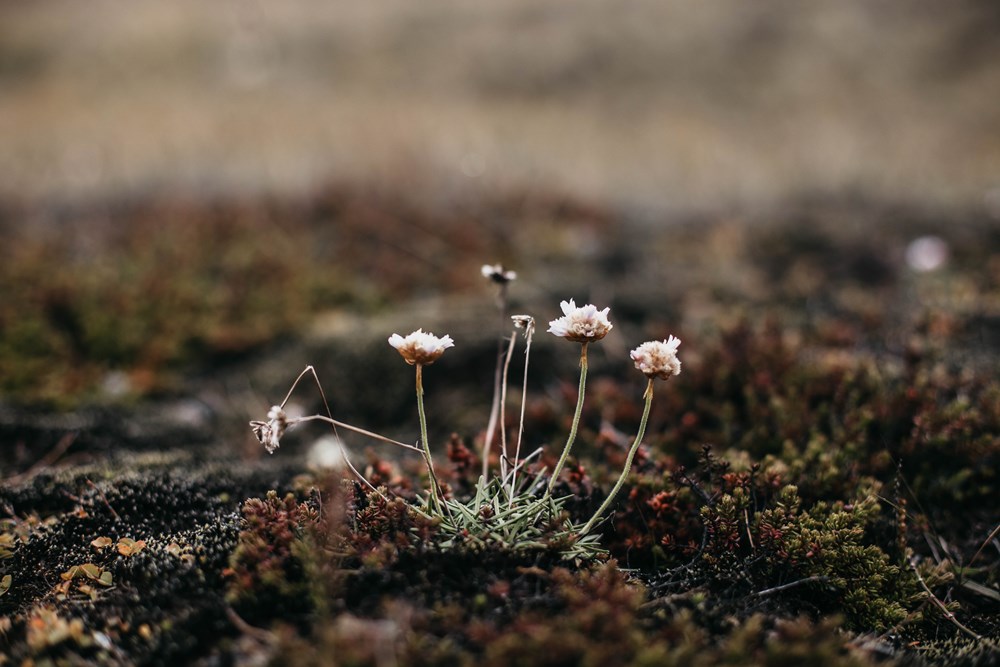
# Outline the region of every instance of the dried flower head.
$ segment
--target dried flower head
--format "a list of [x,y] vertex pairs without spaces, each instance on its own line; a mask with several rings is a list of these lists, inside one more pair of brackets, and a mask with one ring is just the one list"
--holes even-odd
[[645,342],[629,353],[635,363],[635,367],[650,378],[660,378],[665,380],[674,375],[679,375],[681,371],[681,363],[676,353],[681,340],[672,335],[667,340]]
[[583,343],[600,340],[614,327],[608,320],[609,306],[600,311],[592,304],[577,308],[573,299],[566,301],[561,301],[561,306],[564,316],[550,322],[549,333],[574,341]]
[[277,405],[270,408],[267,417],[267,421],[251,421],[250,424],[254,434],[260,443],[264,445],[268,453],[271,454],[280,446],[280,439],[284,434],[288,426],[288,421],[287,416],[282,407]]
[[388,340],[389,344],[397,350],[408,364],[412,365],[416,364],[427,365],[431,364],[439,358],[446,349],[455,346],[453,341],[447,334],[439,338],[431,333],[424,333],[421,328],[405,337],[394,333]]
[[527,329],[534,325],[534,319],[531,315],[514,315],[510,317],[515,327],[519,329]]
[[482,265],[481,272],[483,277],[502,285],[511,282],[516,279],[517,275],[513,270],[506,270],[502,264],[495,264],[493,265]]

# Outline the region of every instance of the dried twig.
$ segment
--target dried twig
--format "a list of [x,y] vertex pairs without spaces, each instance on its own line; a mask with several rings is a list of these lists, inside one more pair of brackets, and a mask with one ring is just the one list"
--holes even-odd
[[38,472],[56,463],[65,453],[70,448],[77,437],[78,432],[70,432],[63,435],[56,444],[49,452],[23,472],[11,476],[7,478],[7,484],[15,484],[30,478]]
[[954,613],[950,611],[947,607],[931,590],[919,572],[912,558],[909,564],[921,587],[927,594],[931,602],[938,608],[942,615],[960,630],[971,637],[982,642],[983,637],[965,626],[957,619]]
[[987,537],[969,562],[968,566],[971,567],[981,554],[986,547],[1000,532],[1000,522]]
[[826,583],[830,578],[821,574],[808,577],[753,593],[755,597],[763,597],[780,592],[806,584],[811,583]]
[[116,521],[120,521],[120,517],[108,501],[105,495],[97,485],[89,479],[85,480],[89,486],[97,493],[105,505],[109,510],[115,519]]

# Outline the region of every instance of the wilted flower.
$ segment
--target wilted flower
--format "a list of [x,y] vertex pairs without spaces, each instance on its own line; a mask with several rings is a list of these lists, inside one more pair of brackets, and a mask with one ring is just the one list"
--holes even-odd
[[566,301],[561,301],[561,306],[564,316],[550,322],[549,333],[574,341],[583,343],[600,340],[614,327],[608,320],[609,307],[600,311],[592,304],[577,308],[573,299]]
[[533,316],[527,315],[512,315],[511,319],[515,327],[519,329],[526,329],[530,326],[533,326],[534,320]]
[[408,364],[412,365],[416,364],[425,365],[431,364],[439,358],[447,348],[455,346],[453,340],[447,335],[438,337],[430,333],[424,333],[421,328],[405,337],[394,333],[388,340],[389,344],[397,350]]
[[282,407],[276,405],[271,408],[268,413],[266,422],[262,421],[251,421],[250,424],[255,436],[260,443],[264,445],[268,453],[271,454],[280,446],[280,440],[288,426],[288,421],[287,416]]
[[502,285],[511,282],[516,279],[517,275],[514,271],[505,269],[502,264],[495,264],[493,265],[483,265],[481,269],[482,276]]
[[681,340],[672,335],[667,340],[645,342],[629,353],[635,363],[635,367],[650,378],[660,378],[666,380],[671,376],[681,374],[681,363],[676,353]]

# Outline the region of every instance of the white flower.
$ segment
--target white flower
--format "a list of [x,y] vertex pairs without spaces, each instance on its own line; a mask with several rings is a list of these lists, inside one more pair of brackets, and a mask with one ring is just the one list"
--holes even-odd
[[455,346],[453,341],[448,334],[439,338],[431,333],[424,333],[421,328],[405,337],[394,333],[388,340],[389,344],[397,350],[408,364],[412,365],[416,364],[429,365],[438,359],[446,349]]
[[630,355],[635,363],[635,367],[651,379],[656,378],[667,379],[673,375],[679,375],[681,371],[681,363],[676,353],[681,340],[670,334],[669,339],[662,341],[647,341],[631,351]]
[[577,308],[573,299],[569,301],[561,301],[561,306],[564,316],[550,322],[549,333],[580,343],[601,340],[614,327],[608,320],[609,307],[600,311],[592,304]]
[[484,277],[502,285],[510,282],[516,279],[517,275],[515,271],[507,270],[500,264],[493,265],[482,265],[481,272]]
[[287,416],[283,409],[279,406],[272,406],[268,413],[266,422],[262,421],[251,421],[250,424],[255,435],[260,443],[264,445],[270,455],[280,446],[280,439],[284,434],[288,426],[288,421]]

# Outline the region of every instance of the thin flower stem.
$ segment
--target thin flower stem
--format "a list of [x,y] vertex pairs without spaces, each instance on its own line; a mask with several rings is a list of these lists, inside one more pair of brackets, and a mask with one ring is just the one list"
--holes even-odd
[[519,467],[518,462],[523,436],[525,412],[527,396],[527,385],[528,369],[530,350],[534,328],[533,320],[529,320],[525,327],[525,338],[526,342],[525,355],[525,361],[523,377],[520,412],[518,433],[514,459],[514,467],[511,474],[511,484],[510,501],[512,504],[516,483],[516,475]]
[[[367,436],[380,441],[410,449],[417,449],[409,445],[395,441],[375,433],[335,420],[332,416],[332,411],[315,369],[312,365],[308,365],[299,375],[289,389],[281,404],[283,409],[300,381],[308,374],[312,375],[326,410],[328,416],[316,415],[310,417],[300,418],[289,421],[289,426],[295,423],[317,420],[325,421],[333,427],[334,434],[339,438],[336,430],[338,426]],[[343,454],[345,462],[352,473],[359,480],[370,489],[377,492],[384,497],[354,466],[349,459],[346,447],[343,447]]]
[[497,362],[494,381],[494,394],[491,406],[491,411],[483,444],[482,453],[482,476],[488,479],[490,453],[494,437],[500,409],[500,389],[502,372],[503,354],[503,344],[501,338],[498,342]]
[[498,419],[501,413],[501,387],[502,367],[504,363],[504,357],[503,332],[506,326],[508,305],[507,296],[507,283],[501,283],[497,295],[497,305],[501,320],[500,333],[497,343],[497,361],[494,378],[493,396],[490,415],[482,450],[482,476],[488,480],[489,466],[489,456],[496,429]]
[[611,504],[625,482],[630,472],[632,462],[644,435],[648,421],[653,395],[653,388],[654,378],[649,378],[644,396],[645,404],[638,432],[629,452],[622,472],[615,486],[599,508],[579,533],[580,537],[586,535],[600,518],[603,513]]
[[573,419],[570,433],[563,451],[557,464],[553,471],[547,490],[546,495],[551,494],[568,457],[572,446],[576,437],[581,416],[584,399],[585,388],[588,364],[587,363],[587,352],[588,342],[583,342],[581,346],[580,369],[580,375],[577,404]]
[[[534,458],[538,456],[543,452],[543,448],[540,447],[528,455],[522,460],[515,462],[511,470],[510,474],[512,481],[518,470],[522,469],[526,465]],[[511,489],[515,488],[512,485]]]
[[[279,407],[284,408],[298,384],[306,374],[311,373],[324,400],[326,402],[325,396],[317,375],[313,366],[307,365],[292,384],[285,396]],[[327,407],[329,411],[328,404]]]
[[508,381],[508,376],[510,361],[516,343],[517,335],[517,331],[515,328],[512,333],[509,345],[506,353],[503,367],[499,409],[498,413],[499,419],[501,438],[500,466],[501,470],[501,479],[506,479],[507,475],[507,444],[505,420],[505,415]]
[[359,480],[372,491],[376,493],[383,498],[387,497],[367,480],[355,467],[350,460],[345,447],[342,452],[344,462],[355,477]]
[[435,509],[440,515],[442,506],[439,491],[439,485],[432,461],[429,444],[423,398],[422,373],[422,364],[415,364],[416,372],[416,389],[418,410],[421,432],[421,440],[424,451],[424,455],[429,474],[431,486],[431,498]]
[[423,449],[397,441],[391,439],[373,432],[321,415],[313,415],[308,417],[294,418],[289,420],[289,426],[299,423],[311,421],[322,421],[338,427],[358,433],[380,441],[423,454]]

